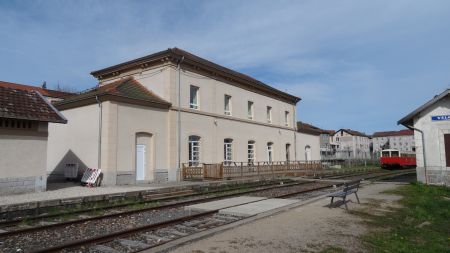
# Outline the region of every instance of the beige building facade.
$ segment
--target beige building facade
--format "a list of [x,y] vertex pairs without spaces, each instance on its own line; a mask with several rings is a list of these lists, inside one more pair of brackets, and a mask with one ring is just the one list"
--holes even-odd
[[[84,168],[93,167],[102,169],[105,184],[129,184],[139,182],[170,180],[180,180],[180,168],[184,165],[199,165],[203,163],[241,162],[301,160],[319,160],[319,136],[312,137],[297,132],[296,119],[296,105],[300,98],[275,89],[250,77],[215,64],[179,49],[175,48],[90,73],[99,80],[99,87],[91,91],[55,104],[69,120],[69,124],[65,126],[51,125],[49,143],[53,152],[49,152],[48,174],[61,175],[65,163],[79,162]],[[309,145],[310,150],[307,158],[304,148]],[[71,141],[61,142],[61,138],[67,138]],[[80,137],[84,132],[90,136]],[[147,94],[146,98],[138,94]]]
[[369,137],[363,133],[349,129],[340,129],[334,133],[333,137],[333,141],[336,145],[336,152],[335,157],[339,159],[367,159],[371,158],[370,149],[370,145],[371,141]]
[[47,183],[46,178],[48,125],[50,121],[58,124],[65,123],[66,119],[38,92],[16,87],[4,86],[0,83],[0,181],[0,195],[29,192],[44,191]]

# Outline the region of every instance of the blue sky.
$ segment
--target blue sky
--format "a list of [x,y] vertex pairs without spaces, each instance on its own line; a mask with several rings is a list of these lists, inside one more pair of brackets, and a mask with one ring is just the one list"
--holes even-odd
[[318,1],[174,1],[6,1],[0,1],[0,80],[37,85],[45,81],[53,88],[57,83],[80,90],[96,86],[96,80],[89,75],[91,71],[176,46],[225,66],[250,75],[277,88],[299,96],[303,99],[298,105],[298,119],[328,129],[350,128],[368,133],[402,128],[396,125],[397,120],[450,86],[450,1],[380,1]]

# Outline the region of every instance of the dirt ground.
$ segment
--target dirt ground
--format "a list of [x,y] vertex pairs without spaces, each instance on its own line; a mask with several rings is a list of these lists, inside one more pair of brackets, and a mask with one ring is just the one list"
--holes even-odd
[[[340,248],[348,252],[367,252],[360,239],[361,235],[368,232],[368,228],[360,218],[345,211],[345,206],[328,209],[329,197],[277,215],[255,221],[249,224],[234,228],[212,236],[183,246],[172,251],[173,252],[218,253],[228,253],[241,252],[252,253],[275,252],[279,253],[288,252],[320,252],[327,249]],[[361,187],[359,194],[361,205],[356,203],[356,198],[352,195],[348,204],[350,210],[363,210],[381,214],[387,211],[383,208],[387,206],[395,207],[400,196],[381,194],[382,191],[399,187],[394,183],[377,183]]]

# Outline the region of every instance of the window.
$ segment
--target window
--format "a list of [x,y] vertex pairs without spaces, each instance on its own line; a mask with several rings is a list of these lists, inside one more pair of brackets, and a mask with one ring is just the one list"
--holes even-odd
[[339,137],[336,137],[336,141],[339,142]]
[[224,98],[224,114],[227,115],[231,115],[231,96],[227,95],[225,95]]
[[252,101],[248,101],[248,119],[251,119],[252,121],[253,117],[253,103]]
[[255,159],[255,142],[253,141],[248,141],[248,163],[250,164],[254,163]]
[[189,136],[188,153],[189,151],[189,166],[199,166],[200,150],[200,137],[198,136]]
[[271,142],[267,143],[267,149],[268,161],[271,162],[273,161],[273,144],[274,143]]
[[292,146],[288,143],[287,145],[286,143],[286,161],[288,161],[289,163],[290,159],[290,146]]
[[232,144],[233,140],[231,139],[225,139],[224,142],[224,164],[227,165],[231,164],[232,162]]
[[190,108],[193,109],[198,109],[199,107],[199,87],[193,86],[191,84],[190,89]]
[[288,126],[289,126],[289,112],[287,111],[285,111],[285,125]]
[[270,123],[272,122],[272,107],[268,106],[267,107],[267,113],[266,111],[267,117],[267,122]]

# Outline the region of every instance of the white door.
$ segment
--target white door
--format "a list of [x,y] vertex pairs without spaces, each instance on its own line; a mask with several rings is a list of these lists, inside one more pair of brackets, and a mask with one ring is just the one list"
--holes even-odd
[[146,163],[145,159],[146,155],[146,146],[141,144],[137,144],[136,147],[136,180],[145,180],[145,173]]
[[305,155],[306,161],[310,161],[311,159],[311,148],[310,146],[306,146],[305,149]]

